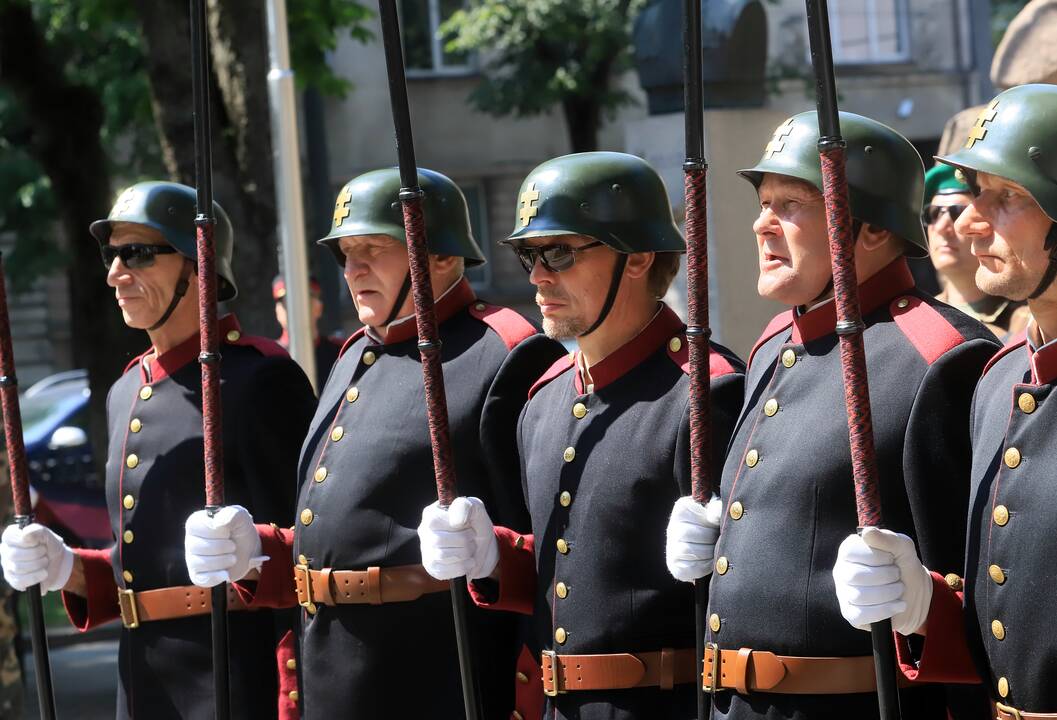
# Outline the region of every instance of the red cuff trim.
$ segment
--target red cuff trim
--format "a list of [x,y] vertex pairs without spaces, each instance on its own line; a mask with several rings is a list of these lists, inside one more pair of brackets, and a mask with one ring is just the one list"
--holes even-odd
[[908,680],[919,682],[978,684],[981,680],[972,661],[967,644],[962,593],[952,591],[943,576],[932,572],[933,593],[926,625],[926,640],[920,661],[916,662],[910,655],[909,646],[905,639],[897,635],[897,659],[901,670]]
[[533,614],[536,584],[536,572],[534,556],[534,540],[532,535],[523,535],[504,527],[496,526],[494,530],[499,546],[499,597],[493,602],[476,591],[472,583],[468,585],[471,597],[478,606],[498,610],[510,611],[528,615]]
[[[517,676],[515,691],[515,708],[520,717],[526,720],[538,720],[542,717],[544,706],[544,698],[541,667],[540,661],[535,658],[527,646],[523,646],[517,661]],[[519,717],[512,713],[511,718]],[[522,677],[528,679],[523,682]]]
[[893,301],[890,305],[890,310],[896,324],[923,358],[930,365],[947,352],[964,342],[964,337],[933,307],[920,298],[908,295]]
[[278,720],[299,720],[300,716],[296,696],[291,697],[291,693],[298,691],[296,660],[295,637],[292,631],[286,631],[276,648],[276,657],[279,683],[278,696]]
[[234,589],[249,608],[284,608],[296,606],[297,601],[292,552],[294,537],[293,530],[278,527],[272,524],[256,524],[256,528],[262,544],[262,554],[269,558],[261,567],[259,579],[255,582],[240,581],[233,584]]
[[63,591],[62,596],[64,606],[71,623],[79,630],[83,632],[120,617],[120,611],[117,600],[117,587],[110,560],[111,549],[94,550],[90,549],[74,549],[75,553],[82,563],[87,593],[86,597]]

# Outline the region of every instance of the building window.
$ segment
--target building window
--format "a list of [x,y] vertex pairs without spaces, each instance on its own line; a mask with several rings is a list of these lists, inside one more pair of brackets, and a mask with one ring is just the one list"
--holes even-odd
[[834,61],[839,64],[876,64],[910,61],[908,12],[907,0],[832,0],[829,6]]
[[491,283],[492,243],[488,233],[486,194],[484,186],[480,181],[459,182],[458,184],[466,199],[473,234],[486,260],[485,264],[467,269],[465,275],[475,289],[481,290],[489,287]]
[[425,76],[451,74],[465,74],[472,71],[471,58],[465,53],[447,52],[444,47],[445,42],[439,33],[439,27],[457,11],[465,7],[467,0],[400,0],[400,10],[406,69],[409,76]]

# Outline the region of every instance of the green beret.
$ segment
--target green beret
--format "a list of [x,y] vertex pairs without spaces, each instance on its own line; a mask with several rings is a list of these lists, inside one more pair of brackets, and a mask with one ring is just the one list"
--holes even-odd
[[941,163],[933,167],[925,174],[924,195],[925,204],[929,204],[934,196],[959,193],[970,194],[970,188],[955,168]]

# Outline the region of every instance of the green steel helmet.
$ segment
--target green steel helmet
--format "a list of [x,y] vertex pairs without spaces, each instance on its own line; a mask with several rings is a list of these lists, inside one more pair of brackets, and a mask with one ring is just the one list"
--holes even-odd
[[[195,223],[197,198],[196,190],[183,184],[163,181],[147,181],[130,186],[119,195],[107,218],[92,222],[88,229],[101,245],[109,243],[113,222],[124,222],[141,224],[159,231],[168,243],[182,255],[197,263],[197,240]],[[217,293],[219,301],[228,301],[237,296],[237,288],[232,270],[233,232],[231,222],[222,207],[215,200],[213,204],[215,250],[218,281]]]
[[[387,235],[406,244],[402,206],[398,197],[401,186],[398,168],[388,168],[368,172],[351,179],[338,194],[330,232],[318,242],[331,250],[341,266],[346,261],[338,243],[342,237],[377,234]],[[467,266],[476,266],[485,262],[484,256],[473,235],[470,223],[468,207],[463,193],[451,179],[441,173],[423,168],[418,168],[418,182],[424,192],[423,207],[428,245],[430,254],[463,257]]]
[[685,242],[674,220],[668,196],[660,176],[646,161],[633,155],[615,152],[585,152],[554,158],[536,167],[526,178],[520,187],[513,231],[505,242],[515,244],[529,238],[568,234],[584,235],[600,241],[619,253],[650,252],[686,252]]
[[941,162],[961,169],[970,179],[979,171],[995,175],[1023,186],[1032,196],[1050,219],[1057,223],[1057,127],[1054,123],[1057,116],[1057,86],[1046,84],[1029,84],[1011,88],[998,95],[983,109],[970,129],[964,146],[949,155],[936,158]]
[[952,166],[940,163],[927,171],[925,175],[924,196],[925,203],[927,206],[936,195],[962,194],[970,194],[971,190],[961,174]]
[[[907,247],[906,254],[915,257],[927,256],[927,238],[921,221],[924,169],[920,155],[911,143],[896,131],[870,118],[840,111],[840,131],[847,144],[846,166],[851,212],[854,219],[889,230],[916,247]],[[816,111],[809,111],[789,118],[776,129],[756,166],[738,172],[758,189],[765,173],[781,174],[805,181],[822,191],[821,166],[817,145],[819,131]]]

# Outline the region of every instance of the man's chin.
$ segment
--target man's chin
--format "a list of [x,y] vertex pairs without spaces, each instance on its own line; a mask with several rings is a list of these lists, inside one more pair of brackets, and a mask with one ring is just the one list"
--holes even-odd
[[1009,270],[1007,265],[1001,272],[994,272],[981,265],[977,270],[975,277],[975,283],[982,292],[992,296],[1005,298],[1015,301],[1021,301],[1026,300],[1042,278],[1037,279],[1033,282],[1027,278],[1017,278]]
[[542,324],[544,334],[549,338],[555,340],[568,340],[576,338],[589,328],[587,325],[575,320],[544,318]]

